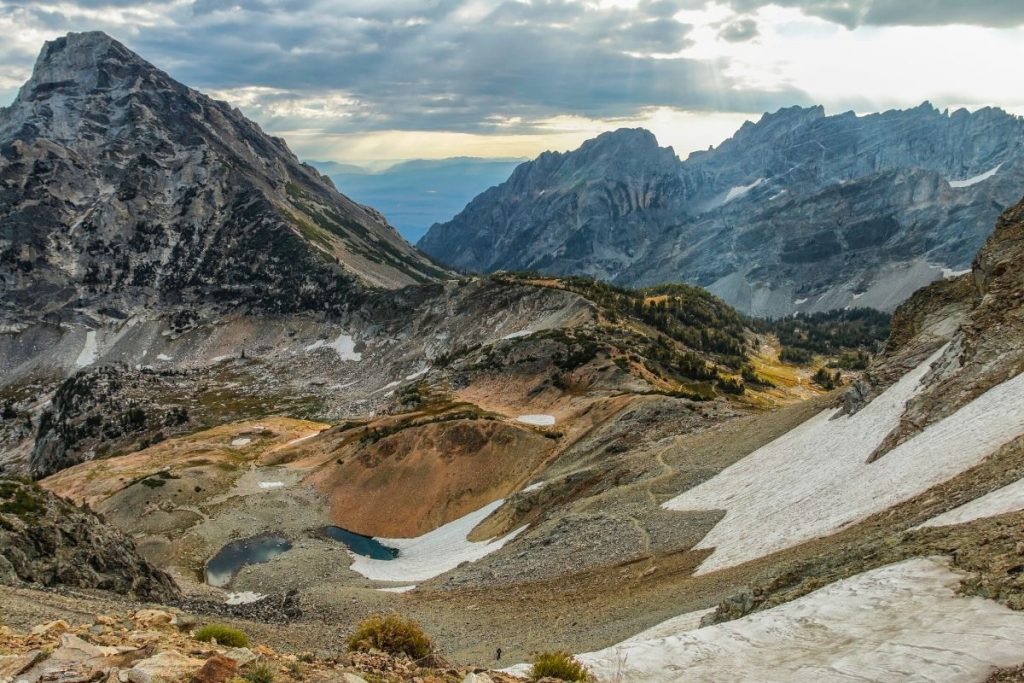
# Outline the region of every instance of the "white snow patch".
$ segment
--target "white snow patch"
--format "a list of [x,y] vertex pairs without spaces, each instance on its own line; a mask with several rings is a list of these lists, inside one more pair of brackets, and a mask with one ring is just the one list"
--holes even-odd
[[258,483],[259,488],[266,490],[282,488],[285,486],[284,482],[278,481],[264,481]]
[[962,180],[950,180],[948,181],[951,188],[963,188],[972,186],[982,182],[996,175],[1003,164],[1000,164],[988,171],[970,178]]
[[430,370],[430,366],[427,366],[405,377],[406,381],[410,381],[418,378],[426,374]]
[[400,385],[402,383],[399,381],[395,381],[387,384],[371,393],[371,395],[394,388]]
[[1024,433],[1024,373],[999,385],[869,464],[866,459],[897,425],[906,402],[916,393],[919,381],[942,353],[941,349],[853,416],[837,416],[838,410],[826,410],[694,488],[663,504],[670,510],[726,510],[725,516],[695,548],[715,550],[696,571],[700,574],[735,565],[838,531],[843,527],[910,498],[974,466],[1005,443]]
[[[793,601],[736,620],[693,630],[684,620],[672,628],[661,629],[661,635],[645,639],[633,638],[609,648],[577,656],[601,680],[643,683],[754,681],[765,683],[829,683],[927,681],[965,683],[985,680],[993,668],[1017,665],[1021,659],[1019,644],[1024,636],[1024,615],[984,598],[956,596],[962,576],[949,570],[943,559],[919,558],[870,571],[835,583]],[[523,673],[525,664],[511,668],[513,673]]]
[[800,305],[807,302],[809,298],[800,298],[795,300],[794,300],[793,304],[796,305]]
[[852,300],[857,300],[864,296],[865,292],[861,292],[857,293],[853,293],[852,295]]
[[947,526],[966,523],[975,520],[1024,510],[1024,478],[1013,483],[991,492],[928,520],[916,528]]
[[173,360],[173,358],[165,354],[161,353],[157,355],[157,360],[164,361],[169,361]]
[[527,493],[542,489],[546,484],[548,482],[540,481],[526,487],[521,490],[520,493]]
[[316,432],[300,437],[291,440],[285,443],[283,447],[288,447],[293,445],[310,439],[320,434],[320,432]]
[[233,355],[219,355],[210,359],[210,363],[218,363],[222,361],[230,359],[234,357]]
[[502,340],[507,340],[525,337],[534,333],[528,329],[511,333],[506,335],[502,337]]
[[953,269],[944,267],[942,270],[942,277],[945,279],[949,279],[958,277],[972,272],[971,268],[960,270],[953,270]]
[[723,203],[728,203],[745,195],[749,192],[765,182],[765,178],[760,178],[748,185],[737,186],[730,189],[726,195]]
[[408,592],[416,588],[416,584],[409,585],[392,587],[379,588],[378,590],[383,592],[396,593],[400,594]]
[[516,417],[517,422],[538,426],[552,426],[557,422],[554,416],[547,414],[527,414]]
[[241,592],[227,593],[226,605],[240,605],[258,602],[268,597],[266,594],[257,593],[249,591],[245,591]]
[[305,351],[308,352],[323,348],[333,348],[341,360],[361,361],[362,354],[354,350],[355,344],[353,339],[350,335],[342,333],[332,342],[325,340],[319,340],[305,347]]
[[88,366],[95,362],[97,355],[97,339],[95,330],[88,330],[86,336],[85,342],[83,347],[75,362],[76,367],[81,368]]
[[442,526],[419,537],[399,539],[377,538],[381,544],[400,550],[398,557],[392,560],[378,560],[350,553],[353,558],[351,569],[372,580],[403,582],[421,582],[442,574],[467,561],[475,561],[497,550],[524,530],[525,526],[511,532],[503,537],[489,541],[475,542],[469,541],[467,537],[478,524],[503,504],[505,500],[497,500],[478,510]]
[[245,437],[240,437],[232,440],[230,445],[234,447],[240,447],[245,446],[251,443],[251,438]]
[[659,638],[663,638],[698,629],[704,616],[714,613],[717,608],[708,608],[708,609],[685,613],[669,619],[625,640],[622,644],[646,641]]

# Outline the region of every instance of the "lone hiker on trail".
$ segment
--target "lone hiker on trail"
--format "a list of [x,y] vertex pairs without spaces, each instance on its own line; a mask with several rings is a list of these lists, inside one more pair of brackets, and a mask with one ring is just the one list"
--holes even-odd
[[495,660],[496,660],[500,661],[502,653],[502,648],[498,647],[495,652]]

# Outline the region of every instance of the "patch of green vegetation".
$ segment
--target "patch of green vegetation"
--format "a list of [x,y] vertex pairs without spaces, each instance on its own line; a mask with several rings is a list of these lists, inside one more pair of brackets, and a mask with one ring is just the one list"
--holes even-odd
[[772,381],[757,374],[757,373],[753,367],[749,365],[744,365],[741,369],[741,377],[744,383],[769,388],[776,386]]
[[376,615],[366,618],[357,625],[355,631],[349,636],[347,644],[350,651],[369,651],[375,649],[394,655],[405,655],[413,659],[420,659],[430,654],[434,648],[434,642],[423,630],[419,623],[414,620],[393,614],[389,615]]
[[[359,437],[362,444],[371,444],[407,429],[446,422],[465,420],[495,420],[499,417],[495,414],[486,412],[470,404],[461,403],[457,404],[448,403],[438,406],[435,411],[427,411],[412,415],[408,418],[391,425],[371,427],[365,427]],[[460,410],[452,410],[457,406],[468,406]]]
[[819,368],[812,377],[812,381],[824,389],[831,391],[837,387],[843,385],[840,371],[831,372],[826,368]]
[[554,651],[552,652],[542,652],[535,657],[530,673],[530,678],[535,681],[545,678],[553,678],[564,681],[577,682],[590,681],[591,677],[589,671],[569,653],[562,651]]
[[275,679],[274,671],[265,664],[258,663],[248,666],[242,673],[240,677],[249,683],[273,683]]
[[37,515],[44,511],[45,507],[41,496],[34,486],[14,481],[1,481],[0,486],[0,498],[4,502],[0,502],[0,513],[12,514],[19,516]]
[[853,354],[854,358],[873,353],[882,345],[889,336],[891,327],[891,315],[867,307],[810,314],[799,314],[777,320],[765,320],[751,319],[747,322],[754,331],[776,334],[783,348],[780,357],[784,362],[806,364],[814,354],[830,355]]
[[211,642],[215,640],[218,644],[233,647],[247,647],[249,643],[249,638],[245,633],[238,629],[222,624],[209,624],[199,629],[193,636],[196,640],[203,642]]
[[[701,288],[683,284],[668,284],[642,289],[627,289],[583,277],[571,276],[556,279],[560,286],[592,301],[600,307],[612,322],[627,318],[633,318],[646,324],[673,340],[694,350],[746,359],[744,330],[746,321],[730,306]],[[536,273],[503,273],[495,277],[519,281],[549,280],[553,278]]]
[[725,393],[735,395],[741,395],[745,393],[745,386],[742,380],[729,377],[719,377],[716,381],[716,386]]

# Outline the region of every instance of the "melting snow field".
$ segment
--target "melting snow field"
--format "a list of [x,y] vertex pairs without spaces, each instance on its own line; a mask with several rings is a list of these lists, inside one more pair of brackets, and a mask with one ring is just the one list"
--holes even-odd
[[269,490],[282,488],[286,485],[280,481],[264,481],[258,483],[258,488],[265,490]]
[[406,381],[410,381],[418,378],[425,375],[430,369],[430,365],[423,368],[406,376],[405,379]]
[[919,527],[934,527],[954,525],[1013,512],[1024,510],[1024,478],[930,519]]
[[399,556],[391,560],[377,560],[354,554],[351,569],[370,579],[384,581],[407,582],[421,582],[447,572],[464,562],[477,560],[497,550],[521,532],[525,526],[497,539],[479,542],[469,541],[467,537],[478,524],[503,504],[504,500],[497,500],[480,509],[416,538],[394,539],[376,538],[380,543],[399,550]]
[[1007,442],[1024,432],[1024,375],[1020,375],[997,386],[870,464],[865,461],[890,431],[896,427],[906,402],[913,396],[932,362],[942,353],[942,349],[854,415],[833,418],[837,411],[824,411],[696,487],[663,504],[669,510],[726,510],[725,516],[696,547],[715,550],[698,569],[697,574],[737,565],[836,531],[849,524],[908,499],[972,467]]
[[552,426],[557,422],[554,416],[546,414],[528,414],[526,415],[521,415],[516,418],[517,421],[526,424],[538,426]]
[[[1010,667],[1024,660],[1019,644],[1024,636],[1024,615],[987,599],[956,596],[961,578],[940,559],[920,558],[873,570],[825,587],[792,602],[733,621],[692,630],[693,619],[676,621],[677,631],[667,627],[675,619],[654,628],[663,635],[642,640],[639,636],[608,648],[577,657],[601,680],[651,683],[745,681],[784,683],[942,681],[948,683],[984,682],[994,667]],[[526,669],[521,665],[511,670],[519,674]]]
[[305,347],[306,352],[313,351],[322,348],[330,348],[334,350],[342,361],[360,361],[362,354],[355,351],[355,344],[353,339],[350,335],[344,334],[340,334],[332,343],[327,340],[319,340]]
[[999,171],[1002,165],[1001,163],[992,169],[986,172],[970,178],[962,180],[948,180],[950,187],[955,188],[963,188],[972,186],[982,182],[996,175]]
[[737,186],[730,189],[726,195],[723,203],[728,203],[745,195],[765,182],[765,178],[759,178],[749,185]]
[[267,595],[248,591],[240,592],[228,593],[226,597],[226,605],[239,605],[250,604],[261,601],[267,597]]
[[75,362],[76,367],[81,368],[91,365],[96,360],[97,352],[97,339],[95,330],[88,330],[86,336],[85,342],[83,347]]

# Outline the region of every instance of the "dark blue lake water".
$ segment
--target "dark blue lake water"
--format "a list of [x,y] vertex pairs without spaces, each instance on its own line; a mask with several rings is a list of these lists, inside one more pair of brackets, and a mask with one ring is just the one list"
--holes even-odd
[[262,535],[229,542],[207,563],[205,575],[207,584],[219,587],[227,586],[239,569],[246,565],[264,563],[292,548],[292,544],[287,538],[277,535]]
[[360,535],[337,526],[322,527],[322,532],[329,537],[342,543],[355,553],[372,559],[383,560],[392,560],[399,556],[398,549],[386,546],[371,537]]

